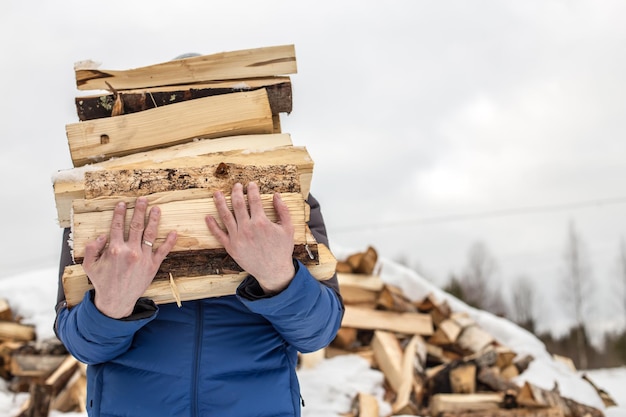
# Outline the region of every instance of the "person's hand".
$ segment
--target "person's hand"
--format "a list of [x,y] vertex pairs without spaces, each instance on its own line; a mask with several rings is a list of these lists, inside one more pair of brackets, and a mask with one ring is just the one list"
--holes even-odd
[[218,214],[226,230],[222,230],[213,216],[207,215],[206,222],[210,231],[240,267],[256,278],[265,293],[275,293],[281,291],[288,286],[295,274],[295,270],[292,259],[294,244],[293,236],[294,232],[288,207],[282,200],[279,193],[274,194],[273,202],[278,218],[276,223],[269,220],[263,209],[259,189],[255,182],[250,182],[247,187],[249,212],[245,202],[242,184],[236,183],[233,188],[231,197],[233,213],[228,209],[224,195],[220,192],[214,193],[214,199]]
[[95,289],[95,304],[99,311],[112,318],[123,318],[132,314],[136,302],[143,294],[155,276],[162,262],[176,242],[176,232],[170,232],[164,243],[154,250],[152,246],[157,236],[158,225],[160,218],[160,210],[157,206],[151,208],[147,225],[144,230],[147,200],[144,196],[136,200],[127,242],[124,238],[124,232],[126,205],[122,202],[118,203],[114,210],[110,233],[110,242],[106,248],[107,239],[106,235],[100,235],[93,241],[86,244],[83,267]]

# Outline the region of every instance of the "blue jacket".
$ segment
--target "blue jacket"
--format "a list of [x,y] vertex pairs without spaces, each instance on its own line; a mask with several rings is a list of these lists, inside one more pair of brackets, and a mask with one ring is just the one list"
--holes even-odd
[[[57,308],[56,333],[71,354],[88,365],[87,411],[90,416],[108,417],[135,416],[183,416],[187,417],[206,416],[250,417],[255,416],[300,416],[301,397],[296,374],[297,352],[311,352],[324,347],[332,341],[341,323],[343,308],[335,277],[327,282],[318,282],[301,263],[295,261],[296,275],[288,287],[278,294],[269,297],[259,294],[257,281],[249,276],[239,287],[236,295],[183,302],[181,309],[175,304],[156,305],[149,300],[140,299],[131,318],[120,320],[112,319],[100,313],[93,303],[93,291],[87,292],[82,302],[70,310],[66,307],[61,289]],[[324,235],[319,235],[320,225],[310,224],[312,231],[320,243],[327,241]],[[311,222],[320,215],[314,212],[315,204],[311,204]]]

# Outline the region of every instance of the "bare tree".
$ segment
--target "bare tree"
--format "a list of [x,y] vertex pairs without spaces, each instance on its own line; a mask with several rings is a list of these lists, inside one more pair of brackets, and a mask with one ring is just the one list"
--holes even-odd
[[626,318],[626,242],[623,237],[620,241],[619,264],[619,271],[621,286],[621,291],[617,293],[621,296],[620,299],[624,315]]
[[524,276],[519,276],[515,281],[513,285],[513,290],[511,308],[512,319],[523,327],[530,331],[534,331],[534,321],[535,295],[533,287],[530,282],[528,277]]
[[494,259],[483,242],[476,242],[470,248],[468,255],[468,260],[467,267],[461,275],[460,282],[466,302],[471,305],[499,315],[505,315],[506,308],[499,290],[500,286],[493,284],[494,277],[497,270],[497,265]]
[[573,222],[570,222],[568,234],[568,238],[564,258],[566,270],[563,276],[562,294],[564,303],[567,306],[575,322],[576,341],[578,354],[578,366],[582,369],[586,369],[588,365],[587,350],[587,339],[585,329],[585,314],[589,313],[592,288],[590,270],[585,258],[582,241],[577,232]]

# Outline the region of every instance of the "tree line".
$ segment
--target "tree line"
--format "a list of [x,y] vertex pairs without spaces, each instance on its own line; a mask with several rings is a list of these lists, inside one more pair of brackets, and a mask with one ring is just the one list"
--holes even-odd
[[[550,331],[539,332],[537,324],[539,320],[546,320],[545,313],[540,311],[540,293],[527,276],[521,276],[515,279],[507,293],[503,293],[503,287],[496,282],[497,263],[485,244],[481,242],[474,243],[469,249],[465,268],[459,273],[451,273],[443,289],[469,305],[511,320],[534,334],[544,342],[549,352],[571,358],[578,369],[594,369],[626,365],[626,241],[622,238],[617,252],[615,274],[610,281],[611,288],[606,291],[600,291],[601,284],[593,279],[583,240],[577,231],[574,223],[570,222],[562,261],[563,273],[559,276],[558,290],[553,299],[563,314],[571,318],[572,323],[568,333],[558,337],[553,336]],[[592,319],[601,304],[604,308],[608,306],[615,311],[614,317],[623,317],[623,325],[620,331],[604,332],[602,343],[592,343],[589,336],[596,323]]]

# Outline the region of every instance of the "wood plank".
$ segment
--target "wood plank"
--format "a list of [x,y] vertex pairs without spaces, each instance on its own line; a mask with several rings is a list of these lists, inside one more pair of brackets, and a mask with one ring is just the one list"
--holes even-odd
[[247,184],[254,181],[259,187],[260,194],[287,193],[301,193],[298,171],[296,165],[279,165],[257,166],[242,165],[223,162],[217,165],[209,165],[200,167],[170,168],[152,168],[90,171],[85,173],[85,199],[91,199],[100,197],[123,196],[137,197],[157,193],[189,189],[206,189],[212,192],[219,191],[230,193],[236,182],[244,185],[244,193],[247,193]]
[[[220,227],[224,228],[218,215],[211,192],[201,189],[192,189],[162,193],[157,193],[147,196],[149,206],[158,205],[161,210],[161,218],[158,233],[154,243],[156,248],[163,243],[169,231],[176,230],[178,238],[172,252],[218,248],[223,247],[206,227],[205,216],[209,214],[215,216]],[[72,241],[74,258],[78,263],[84,256],[85,245],[100,235],[109,233],[115,205],[121,200],[126,201],[127,208],[133,209],[135,197],[120,197],[88,200],[74,200],[73,205]],[[294,228],[294,244],[307,244],[306,230],[307,213],[302,195],[298,193],[284,193],[280,195],[284,203],[288,206]],[[266,214],[271,221],[276,222],[277,216],[273,207],[273,195],[261,194],[261,201]],[[125,222],[125,234],[127,237],[133,210],[127,210]],[[231,197],[227,196],[225,201],[232,212]]]
[[152,149],[188,142],[196,138],[214,138],[235,135],[272,133],[274,128],[271,111],[265,90],[227,94],[187,101],[132,114],[109,118],[81,122],[65,125],[70,152],[74,167]]
[[[120,91],[118,94],[122,104],[123,114],[129,114],[190,100],[212,96],[245,91],[254,91],[262,88],[266,90],[272,114],[276,115],[280,113],[292,113],[292,89],[290,77],[272,77],[265,78],[218,81],[201,84],[181,85]],[[79,120],[83,121],[111,117],[116,98],[115,94],[75,97],[75,103]]]
[[342,325],[346,327],[353,327],[358,329],[379,330],[384,330],[408,334],[430,335],[433,331],[432,321],[429,315],[417,313],[400,313],[374,310],[353,306],[347,305],[344,314]]
[[107,82],[117,90],[122,90],[171,85],[201,83],[207,81],[265,77],[292,74],[297,72],[295,49],[293,45],[274,46],[219,53],[169,61],[154,65],[125,70],[109,70],[89,68],[94,64],[82,63],[77,63],[75,70],[76,85],[79,90],[108,90]]
[[[187,276],[173,277],[181,301],[185,301],[236,294],[236,288],[248,274],[244,272],[233,274],[221,274],[185,277]],[[62,281],[67,303],[70,308],[81,302],[85,293],[93,288],[80,264],[65,267]],[[319,280],[328,280],[334,275],[336,260],[326,245],[318,244],[319,256],[319,265],[308,265],[307,268],[314,277]],[[169,280],[154,280],[146,291],[143,296],[151,299],[157,304],[171,303],[176,302],[176,297],[173,293]]]

